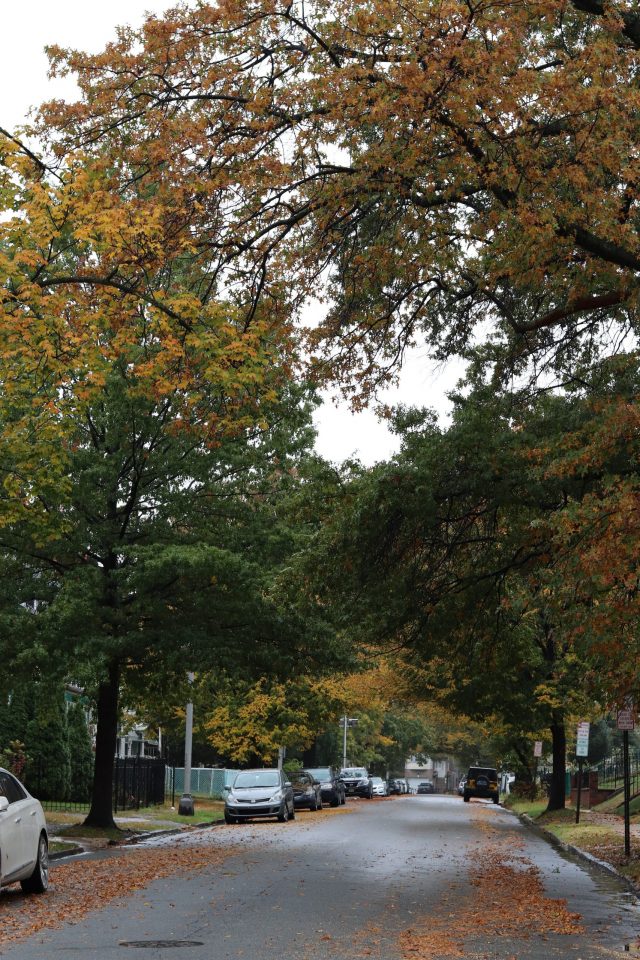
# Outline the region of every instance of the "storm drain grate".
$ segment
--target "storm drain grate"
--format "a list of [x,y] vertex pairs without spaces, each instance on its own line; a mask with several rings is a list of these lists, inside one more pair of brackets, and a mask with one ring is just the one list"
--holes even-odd
[[177,940],[153,940],[131,941],[120,941],[118,946],[136,948],[164,949],[180,947],[192,947],[203,946],[204,942],[200,941],[186,940]]

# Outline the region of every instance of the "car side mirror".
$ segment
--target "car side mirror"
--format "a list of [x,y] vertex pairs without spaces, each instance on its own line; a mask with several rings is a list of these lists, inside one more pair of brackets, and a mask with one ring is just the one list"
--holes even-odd
[[292,783],[290,781],[286,781],[284,785],[287,789],[288,788],[292,787]]
[[5,812],[8,808],[9,806],[9,802],[6,796],[0,796],[0,813],[1,813]]

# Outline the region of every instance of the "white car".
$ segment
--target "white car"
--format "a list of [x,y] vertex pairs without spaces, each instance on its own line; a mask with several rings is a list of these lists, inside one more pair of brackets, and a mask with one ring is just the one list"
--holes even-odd
[[48,838],[45,819],[42,806],[10,772],[0,768],[0,888],[19,881],[24,891],[28,893],[44,893],[48,887]]
[[385,781],[381,777],[377,777],[373,776],[375,777],[371,777],[372,791],[374,796],[387,796],[387,789]]

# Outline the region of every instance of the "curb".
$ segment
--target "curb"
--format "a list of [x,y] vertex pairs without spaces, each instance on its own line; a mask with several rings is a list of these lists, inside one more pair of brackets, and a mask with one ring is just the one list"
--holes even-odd
[[82,846],[78,845],[75,845],[67,849],[49,853],[49,862],[60,860],[68,857],[77,856],[86,852]]
[[153,831],[147,831],[123,840],[113,840],[109,841],[109,846],[124,846],[137,844],[151,838],[163,837],[181,835],[191,831],[213,827],[226,823],[223,819],[178,827],[174,829],[170,828],[165,830]]
[[511,814],[515,816],[526,826],[545,839],[558,849],[599,869],[616,878],[627,887],[627,889],[640,899],[640,888],[628,878],[622,874],[612,865],[605,861],[601,860],[588,852],[574,845],[566,843],[545,827],[538,824],[526,814],[519,814],[509,810]]

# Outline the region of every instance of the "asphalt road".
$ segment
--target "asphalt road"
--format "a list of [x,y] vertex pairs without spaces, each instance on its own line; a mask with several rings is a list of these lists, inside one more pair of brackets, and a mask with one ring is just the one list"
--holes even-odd
[[86,960],[310,960],[371,957],[375,960],[439,960],[444,957],[591,960],[595,958],[640,955],[627,947],[640,935],[640,914],[636,902],[615,879],[564,856],[503,809],[479,801],[464,805],[458,798],[427,796],[350,802],[347,807],[318,814],[301,812],[293,823],[219,826],[191,836],[153,842],[229,846],[229,855],[222,866],[153,882],[147,889],[94,912],[75,926],[65,926],[1,948],[2,960],[53,960],[80,957]]

